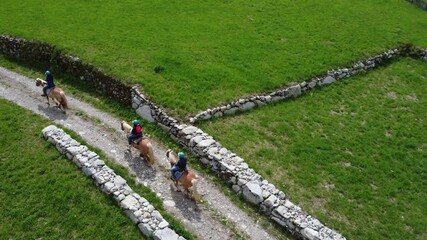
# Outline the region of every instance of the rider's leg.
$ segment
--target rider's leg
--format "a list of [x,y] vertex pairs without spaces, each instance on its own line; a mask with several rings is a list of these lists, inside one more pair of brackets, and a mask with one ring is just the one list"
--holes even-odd
[[46,91],[48,88],[48,86],[44,86],[46,87],[43,87],[43,94],[40,96],[46,97],[47,96]]

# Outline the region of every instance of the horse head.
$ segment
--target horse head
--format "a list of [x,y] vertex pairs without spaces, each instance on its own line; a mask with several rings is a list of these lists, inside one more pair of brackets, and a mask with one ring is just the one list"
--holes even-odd
[[121,130],[124,131],[125,129],[124,130],[124,125],[125,121],[121,121]]
[[36,86],[40,86],[44,84],[43,83],[41,79],[38,78],[34,81],[36,82]]
[[177,157],[175,153],[172,151],[174,150],[168,149],[166,153],[166,156],[172,168],[177,161]]

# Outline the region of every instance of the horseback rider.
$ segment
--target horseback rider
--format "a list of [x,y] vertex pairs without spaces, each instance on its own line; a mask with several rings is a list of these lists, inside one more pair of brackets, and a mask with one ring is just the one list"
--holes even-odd
[[129,148],[130,149],[132,142],[137,139],[143,137],[142,128],[137,120],[133,120],[133,127],[130,133],[128,138]]
[[179,158],[177,162],[171,169],[172,180],[177,181],[179,180],[177,179],[176,178],[176,172],[181,172],[181,174],[187,171],[187,159],[184,153],[183,152],[179,152],[178,154],[178,158]]
[[48,70],[45,72],[47,85],[43,87],[43,94],[40,96],[44,97],[47,97],[47,90],[51,88],[54,88],[55,86],[53,76],[49,70]]

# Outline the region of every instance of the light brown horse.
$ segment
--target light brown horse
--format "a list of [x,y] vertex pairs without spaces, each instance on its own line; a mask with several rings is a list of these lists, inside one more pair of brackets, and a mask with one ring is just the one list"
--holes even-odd
[[[197,176],[193,171],[189,170],[188,170],[182,174],[178,181],[173,181],[174,185],[175,185],[176,191],[180,191],[179,189],[179,185],[183,186],[184,190],[184,193],[191,198],[193,198],[197,203],[202,202],[201,197],[197,190]],[[170,163],[171,168],[176,164],[178,157],[174,151],[170,149],[166,151],[166,156]]]
[[[54,87],[50,92],[47,97],[48,103],[48,105],[50,105],[49,98],[52,98],[55,103],[59,109],[60,108],[65,114],[68,107],[68,102],[65,95],[64,91],[60,88],[58,87]],[[36,81],[36,86],[39,86],[44,87],[46,84],[47,83],[43,80],[39,78],[37,78]]]
[[[148,138],[145,138],[138,142],[138,144],[132,143],[132,146],[140,151],[140,156],[144,158],[151,167],[156,161],[153,151],[153,148],[151,143]],[[127,137],[128,137],[132,130],[132,126],[131,126],[124,121],[122,121],[121,124],[121,130],[125,132]]]

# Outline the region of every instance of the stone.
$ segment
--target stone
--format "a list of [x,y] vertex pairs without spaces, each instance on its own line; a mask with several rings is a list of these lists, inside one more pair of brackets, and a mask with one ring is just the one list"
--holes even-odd
[[160,213],[156,210],[154,211],[153,211],[151,215],[156,219],[159,221],[162,221],[163,219]]
[[336,79],[330,76],[327,76],[327,77],[323,79],[322,83],[325,84],[330,84],[336,81]]
[[201,141],[196,145],[200,148],[205,148],[211,146],[214,142],[215,144],[215,140],[211,139],[206,139]]
[[132,222],[137,223],[138,223],[138,219],[135,215],[133,211],[129,210],[125,210],[125,214],[130,218]]
[[82,170],[86,176],[90,176],[94,174],[95,172],[96,174],[96,170],[95,169],[91,167],[84,166],[83,165]]
[[96,167],[101,167],[105,165],[105,162],[101,160],[98,160],[94,161],[93,165]]
[[241,111],[245,111],[249,109],[253,109],[251,108],[255,107],[255,103],[250,101],[249,101],[245,103],[240,106],[239,108]]
[[192,147],[194,146],[203,140],[204,137],[199,135],[199,136],[194,137],[190,139],[189,145]]
[[127,195],[129,196],[126,196],[124,200],[122,200],[120,204],[123,209],[129,209],[134,205],[138,204],[138,201],[131,195]]
[[267,207],[268,209],[272,209],[274,205],[278,199],[276,196],[272,195],[269,195],[271,196],[267,198],[264,203]]
[[241,189],[239,185],[233,185],[232,188],[232,190],[238,193],[242,190]]
[[114,184],[119,186],[124,185],[127,181],[120,176],[116,176],[114,179]]
[[224,111],[224,114],[227,115],[234,115],[238,109],[237,107],[233,107],[233,108],[228,109]]
[[262,190],[259,184],[256,182],[251,181],[242,186],[243,190],[243,197],[251,203],[257,205],[263,201],[262,192]]
[[299,97],[297,96],[301,95],[301,86],[299,85],[294,85],[296,86],[292,86],[288,88],[288,90],[291,96],[295,97]]
[[46,127],[42,130],[42,133],[45,139],[47,138],[51,131],[58,129],[57,127],[53,125],[50,125]]
[[310,240],[312,240],[317,239],[319,234],[318,233],[318,232],[310,228],[305,228],[301,230],[301,234],[306,238]]
[[108,192],[112,191],[110,190],[113,189],[114,185],[114,184],[110,182],[107,182],[104,186],[105,190]]
[[138,227],[143,234],[148,237],[152,236],[153,232],[153,230],[148,224],[144,223],[140,223],[139,222]]
[[158,227],[161,229],[165,228],[169,226],[169,223],[167,221],[163,220],[163,221],[159,223]]
[[152,115],[150,106],[146,105],[142,105],[144,106],[139,107],[136,111],[138,115],[149,122],[155,122],[155,120]]
[[198,129],[198,128],[193,126],[189,126],[183,129],[182,130],[181,132],[186,135],[190,135],[195,133]]
[[153,235],[154,239],[157,240],[177,240],[179,236],[179,235],[174,232],[174,231],[167,227],[167,228],[156,230]]

